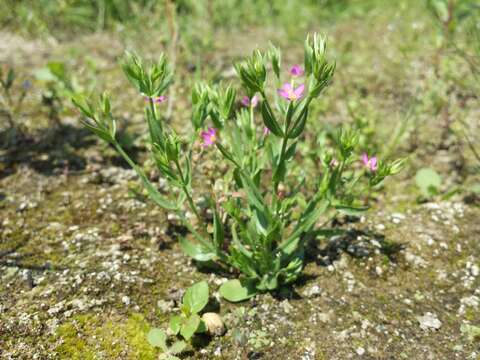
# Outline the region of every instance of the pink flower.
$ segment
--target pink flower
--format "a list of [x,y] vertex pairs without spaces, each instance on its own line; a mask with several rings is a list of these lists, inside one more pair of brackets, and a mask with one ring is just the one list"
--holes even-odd
[[258,103],[258,97],[259,96],[255,95],[251,98],[247,97],[249,96],[244,96],[241,100],[241,104],[246,107],[256,107]]
[[296,64],[292,66],[290,70],[290,74],[295,77],[299,77],[303,75],[304,74],[304,70],[302,69],[300,65]]
[[148,97],[149,96],[145,97],[145,101],[150,101],[151,98],[155,103],[161,103],[163,102],[168,98],[164,95],[163,95],[156,97],[152,98]]
[[203,141],[203,146],[206,147],[210,146],[210,145],[214,144],[217,138],[217,130],[214,128],[210,127],[207,131],[202,131],[201,134],[202,137],[204,142]]
[[361,159],[365,167],[367,167],[370,171],[374,172],[376,171],[378,167],[377,158],[376,156],[371,156],[373,157],[369,158],[367,153],[363,153],[365,154],[362,154]]
[[293,101],[300,99],[303,95],[304,90],[305,86],[304,84],[299,85],[295,90],[290,83],[285,83],[278,91],[279,95],[286,99],[286,100]]
[[269,135],[270,133],[270,129],[269,131],[268,127],[264,127],[263,134],[265,136]]

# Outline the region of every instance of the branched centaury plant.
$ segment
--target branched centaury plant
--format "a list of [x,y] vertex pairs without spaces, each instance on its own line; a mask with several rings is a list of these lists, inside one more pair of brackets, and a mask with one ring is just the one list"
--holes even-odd
[[[193,110],[192,123],[196,131],[191,138],[183,143],[171,128],[167,128],[157,112],[156,105],[165,100],[164,92],[173,78],[164,56],[155,64],[145,64],[134,54],[126,54],[124,70],[131,82],[148,99],[145,114],[150,134],[152,155],[161,173],[171,185],[180,189],[182,194],[176,201],[160,193],[157,188],[123,150],[115,138],[115,123],[107,96],[102,97],[100,105],[95,107],[85,100],[75,99],[75,103],[87,119],[83,121],[85,125],[103,139],[111,143],[139,175],[153,201],[165,209],[176,212],[196,239],[181,238],[180,243],[183,250],[197,261],[215,261],[241,273],[240,279],[227,282],[219,290],[227,300],[238,301],[252,296],[258,291],[270,291],[296,280],[303,270],[305,241],[322,215],[331,218],[339,211],[357,213],[367,209],[354,202],[358,197],[356,184],[366,177],[369,188],[378,185],[386,176],[397,173],[402,167],[404,159],[387,164],[365,154],[360,158],[355,153],[358,137],[353,131],[340,131],[336,137],[335,149],[327,149],[318,170],[308,175],[316,186],[312,193],[298,175],[299,161],[296,146],[301,139],[308,121],[309,106],[331,82],[336,66],[327,59],[325,38],[315,35],[305,40],[304,70],[299,64],[290,69],[291,80],[273,92],[268,90],[267,67],[270,63],[274,74],[275,88],[282,83],[280,50],[272,47],[266,54],[256,50],[251,57],[235,65],[246,96],[241,102],[246,107],[235,112],[235,92],[232,87],[213,87],[203,84],[196,85],[192,95]],[[224,194],[214,194],[210,200],[213,216],[213,234],[209,235],[206,221],[199,212],[193,199],[192,182],[192,153],[200,131],[205,151],[215,147],[231,167],[225,177],[227,185]],[[185,200],[197,218],[199,226],[195,228],[187,219],[182,208]],[[254,108],[258,105],[264,126],[258,130]]]

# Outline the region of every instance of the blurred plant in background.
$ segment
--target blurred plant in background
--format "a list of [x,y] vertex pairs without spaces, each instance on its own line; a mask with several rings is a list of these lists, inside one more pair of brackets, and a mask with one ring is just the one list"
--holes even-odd
[[31,80],[24,79],[20,86],[16,86],[17,82],[17,75],[12,67],[0,67],[0,83],[1,87],[0,100],[0,118],[4,119],[8,128],[6,130],[8,134],[5,139],[5,142],[7,146],[16,141],[17,136],[23,134],[22,126],[20,119],[24,110],[22,106],[26,97],[32,86]]
[[452,87],[456,86],[460,81],[458,72],[458,68],[452,60],[450,56],[460,56],[466,60],[475,73],[475,62],[469,54],[463,50],[465,41],[474,41],[473,38],[464,39],[464,35],[469,31],[459,31],[460,29],[465,30],[471,24],[473,34],[478,27],[480,16],[480,6],[477,1],[469,0],[427,0],[427,6],[438,29],[437,40],[437,51],[434,63],[437,80],[436,92],[433,96],[434,103],[441,118],[442,132],[439,147],[448,148],[449,136],[455,133],[454,124],[456,119],[451,114],[449,94],[452,92]]
[[76,78],[67,70],[67,65],[63,62],[49,62],[45,68],[39,70],[35,72],[36,79],[46,84],[45,89],[42,93],[42,103],[48,110],[48,118],[58,125],[60,124],[60,118],[64,109],[64,105],[65,100],[70,99],[74,96],[82,93],[84,90],[79,84]]
[[[458,143],[457,147],[467,147],[477,162],[476,169],[477,175],[480,171],[480,149],[476,146],[480,140],[478,134],[480,124],[478,120],[468,121],[464,118],[456,117],[452,114],[451,105],[452,101],[451,94],[454,88],[459,88],[465,92],[464,98],[476,97],[478,102],[479,91],[478,82],[480,74],[480,5],[477,1],[467,0],[427,0],[428,7],[438,29],[437,40],[437,50],[435,62],[436,86],[437,90],[433,97],[436,108],[441,117],[443,132],[438,146],[449,149],[453,141],[448,138],[454,137],[454,143]],[[455,56],[467,64],[471,76],[466,77],[458,71],[459,67],[454,60]],[[480,189],[478,184],[466,188],[467,192],[473,189],[478,193]],[[467,153],[459,149],[459,157]],[[470,171],[466,167],[465,172]],[[455,192],[451,190],[447,193]]]

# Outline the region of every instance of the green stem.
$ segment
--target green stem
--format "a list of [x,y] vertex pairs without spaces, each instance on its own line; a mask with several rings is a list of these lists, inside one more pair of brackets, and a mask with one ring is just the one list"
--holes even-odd
[[181,178],[182,186],[181,185],[182,190],[186,196],[190,208],[195,215],[199,223],[206,230],[202,219],[200,215],[197,210],[192,197],[185,183],[185,180],[183,172],[178,160],[175,160],[174,162]]
[[[290,121],[289,121],[285,123],[284,132],[284,136],[282,140],[282,144],[279,161],[278,160],[277,168],[277,170],[284,161],[284,159],[287,147],[288,141],[288,130],[290,123]],[[274,194],[277,194],[279,183],[279,179],[274,180]]]
[[[127,162],[136,172],[149,192],[154,193],[160,195],[158,191],[148,180],[141,168],[137,166],[129,156],[125,152],[118,143],[119,142],[114,141],[113,144],[117,150]],[[214,250],[211,243],[207,242],[195,229],[190,223],[181,210],[177,208],[178,209],[171,209],[178,215],[182,222],[197,239],[200,243],[209,249]],[[191,197],[188,193],[188,189],[184,189],[188,198],[189,198],[191,202],[191,206],[193,205],[193,201]],[[204,223],[200,222],[203,226],[206,233],[206,229]],[[194,206],[192,208],[198,217],[198,213],[196,212]]]
[[159,121],[156,108],[154,101],[152,97],[149,97],[149,103],[150,109],[154,118],[158,123],[162,134],[162,139],[163,137],[163,128],[162,123],[163,122]]

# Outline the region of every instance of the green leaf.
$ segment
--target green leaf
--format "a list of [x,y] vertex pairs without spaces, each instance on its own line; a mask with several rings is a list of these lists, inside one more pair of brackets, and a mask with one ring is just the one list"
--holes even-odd
[[194,314],[198,313],[207,305],[209,297],[209,293],[208,284],[204,281],[197,283],[187,289],[182,302],[189,310],[190,312]]
[[294,157],[296,149],[297,142],[293,142],[288,148],[285,154],[285,160],[287,161]]
[[196,314],[195,314],[186,319],[180,331],[181,336],[186,340],[190,340],[190,339],[197,330],[199,326],[201,321],[200,317]]
[[163,330],[156,328],[152,328],[147,335],[147,339],[150,344],[151,345],[155,347],[160,347],[166,353],[168,349],[166,343],[167,336]]
[[217,248],[220,249],[223,247],[224,239],[224,227],[217,210],[215,208],[214,213],[214,242]]
[[296,250],[296,247],[292,245],[298,242],[301,234],[309,230],[315,223],[318,219],[328,208],[330,204],[328,200],[323,200],[317,208],[317,202],[313,201],[311,202],[305,211],[301,216],[297,224],[289,237],[283,242],[279,246],[279,251],[290,254]]
[[305,128],[306,123],[308,116],[308,108],[301,112],[297,121],[294,126],[288,134],[289,139],[290,138],[295,138],[301,135],[303,132]]
[[54,76],[61,80],[66,78],[66,70],[65,63],[61,62],[49,62],[47,65],[47,67]]
[[163,148],[164,138],[163,130],[161,120],[157,119],[152,111],[148,106],[145,111],[145,115],[147,120],[150,136],[152,143],[160,145],[160,148]]
[[198,333],[205,333],[207,331],[207,327],[204,321],[201,319],[200,323],[196,331]]
[[185,349],[187,345],[186,342],[182,341],[176,341],[176,342],[172,344],[172,345],[168,350],[170,354],[179,354]]
[[179,333],[182,323],[182,317],[175,315],[170,318],[169,324],[170,330],[174,333],[172,334],[176,335]]
[[43,68],[34,72],[34,75],[37,80],[44,81],[54,81],[56,78],[48,68]]
[[252,282],[246,281],[241,281],[236,279],[234,280],[230,280],[221,285],[219,292],[222,297],[231,302],[238,302],[246,300],[256,295],[256,290]]
[[254,221],[257,232],[265,236],[267,235],[267,231],[269,224],[268,220],[264,213],[260,210],[256,208],[255,208],[253,212],[254,214]]
[[6,80],[5,87],[8,89],[12,86],[15,79],[15,74],[13,70],[14,69],[9,69]]
[[222,145],[218,142],[215,142],[216,147],[219,149],[223,156],[229,160],[237,166],[239,165],[231,153]]
[[202,246],[198,244],[195,244],[183,237],[180,237],[179,244],[183,251],[189,256],[198,261],[204,262],[214,259],[216,255],[212,252],[206,249]]
[[480,183],[475,183],[477,184],[473,184],[470,189],[473,192],[477,194],[480,194]]
[[430,168],[421,168],[417,173],[415,177],[416,184],[420,189],[423,195],[427,197],[434,195],[438,192],[438,188],[441,186],[442,180],[439,174],[434,170]]
[[283,159],[278,165],[275,169],[273,176],[273,180],[277,183],[278,183],[284,180],[286,173],[287,169],[286,168],[285,159]]
[[280,126],[274,116],[270,107],[267,102],[268,101],[263,100],[261,104],[261,111],[263,120],[266,127],[274,134],[280,137],[283,137],[283,132]]
[[113,143],[114,141],[109,132],[103,129],[91,124],[87,121],[81,120],[81,123],[88,129],[103,140],[109,143]]
[[270,291],[276,289],[278,286],[278,273],[274,273],[276,274],[268,274],[264,275],[257,287],[258,289],[263,290],[268,290]]
[[349,216],[358,216],[369,209],[369,206],[357,207],[346,205],[341,205],[339,204],[334,206],[338,211]]

